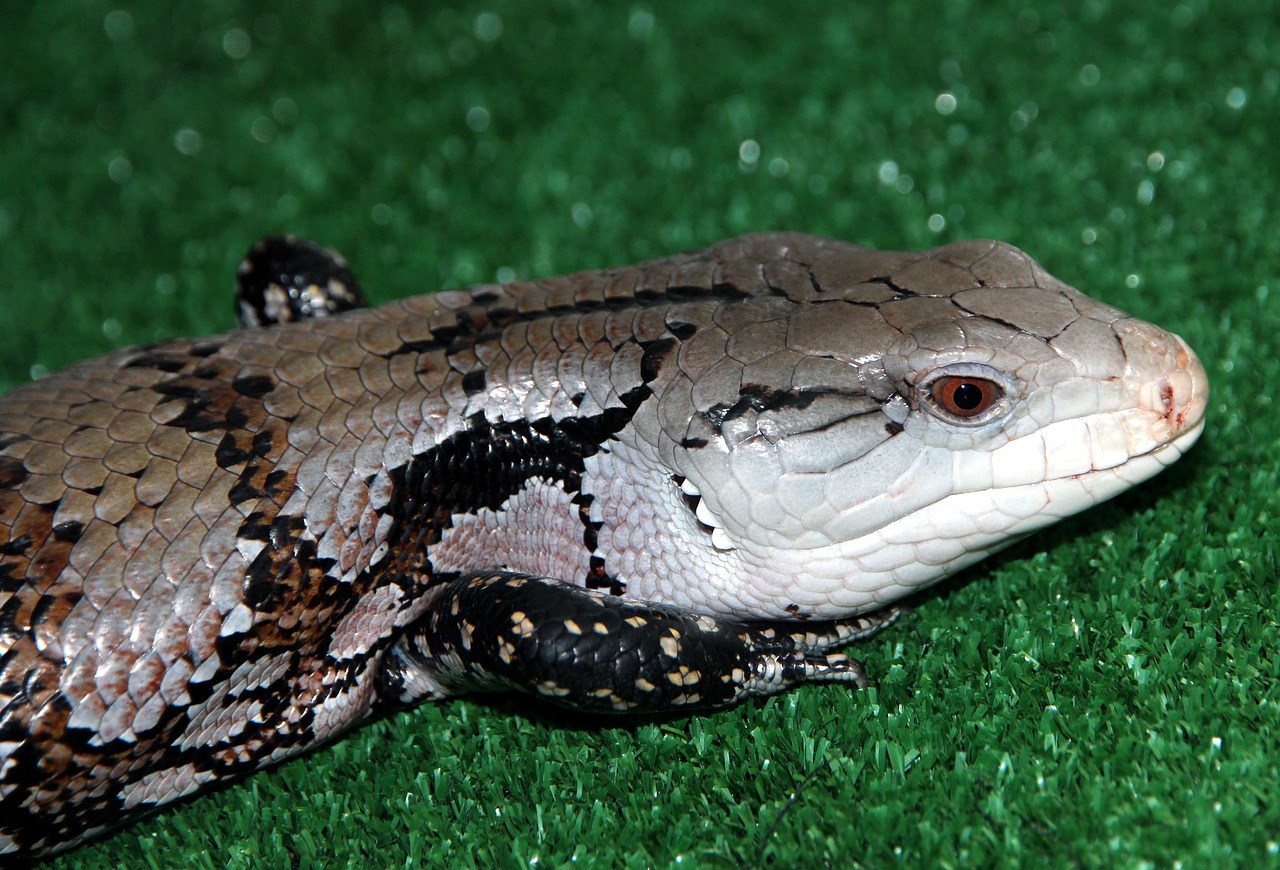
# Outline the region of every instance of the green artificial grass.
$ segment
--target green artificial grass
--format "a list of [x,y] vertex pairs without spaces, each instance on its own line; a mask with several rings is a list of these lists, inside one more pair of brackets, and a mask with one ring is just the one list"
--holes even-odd
[[1202,445],[1151,484],[1024,543],[922,598],[912,616],[857,649],[879,682],[873,691],[815,687],[725,711],[640,724],[552,715],[519,699],[470,700],[425,707],[364,727],[335,745],[134,825],[52,862],[55,867],[741,866],[1280,865],[1280,697],[1277,693],[1277,456],[1280,311],[1280,236],[1273,219],[1280,194],[1280,19],[1271,3],[956,2],[794,3],[337,3],[46,2],[5,10],[0,105],[0,292],[7,322],[0,350],[0,387],[122,345],[230,328],[232,269],[257,236],[290,230],[344,250],[376,301],[466,283],[623,263],[760,229],[809,230],[888,248],[925,247],[967,237],[996,236],[1027,249],[1058,276],[1105,301],[1180,332],[1204,357],[1214,389]]

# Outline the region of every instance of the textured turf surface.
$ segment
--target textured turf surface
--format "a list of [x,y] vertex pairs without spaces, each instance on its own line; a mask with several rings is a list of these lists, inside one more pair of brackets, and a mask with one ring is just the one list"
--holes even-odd
[[1202,446],[1153,484],[1027,542],[923,599],[914,615],[859,649],[880,685],[863,693],[820,687],[714,714],[636,725],[550,717],[516,700],[431,706],[364,728],[332,748],[146,821],[60,859],[57,867],[520,866],[744,866],[1028,863],[1215,866],[1280,862],[1280,695],[1277,691],[1276,431],[1280,317],[1280,163],[1280,20],[1267,2],[1169,4],[962,2],[594,5],[583,2],[450,4],[448,9],[328,2],[297,4],[107,4],[89,0],[7,8],[0,37],[7,68],[0,84],[0,293],[7,321],[0,351],[0,386],[124,344],[229,328],[233,266],[255,237],[288,229],[343,249],[376,300],[478,281],[622,263],[758,229],[803,229],[896,249],[992,235],[1026,248],[1058,276],[1115,305],[1179,331],[1203,355],[1215,390]]

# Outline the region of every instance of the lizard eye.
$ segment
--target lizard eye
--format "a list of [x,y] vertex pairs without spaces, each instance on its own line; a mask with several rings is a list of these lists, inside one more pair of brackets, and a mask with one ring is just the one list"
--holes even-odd
[[919,389],[923,400],[921,404],[935,415],[948,422],[966,424],[983,424],[998,416],[1009,407],[1009,387],[1002,378],[986,376],[986,366],[981,373],[970,370],[972,366],[966,365],[957,371],[955,367],[948,367],[920,385]]
[[930,387],[930,395],[939,408],[948,414],[965,419],[973,418],[979,416],[992,407],[1003,396],[1003,390],[994,382],[980,378],[964,376],[946,376],[937,381]]

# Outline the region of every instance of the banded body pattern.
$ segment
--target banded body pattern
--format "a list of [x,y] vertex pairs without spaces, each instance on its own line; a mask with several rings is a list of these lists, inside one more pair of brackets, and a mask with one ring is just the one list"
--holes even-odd
[[0,397],[0,852],[60,849],[134,814],[305,749],[392,705],[487,688],[520,688],[580,709],[664,709],[770,693],[811,678],[865,681],[860,664],[828,650],[890,621],[891,603],[1033,530],[1145,479],[1181,454],[1199,434],[1207,393],[1203,368],[1181,339],[1085,297],[1006,244],[971,241],[919,254],[881,252],[811,236],[769,233],[627,268],[433,294],[331,316],[361,299],[344,264],[331,255],[291,267],[318,250],[288,239],[248,260],[241,279],[264,278],[267,290],[247,306],[273,325],[125,350],[59,372]]

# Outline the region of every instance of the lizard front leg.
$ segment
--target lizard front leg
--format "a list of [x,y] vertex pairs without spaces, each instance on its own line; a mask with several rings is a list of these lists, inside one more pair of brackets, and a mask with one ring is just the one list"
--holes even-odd
[[892,622],[900,612],[893,608],[844,621],[817,623],[741,623],[700,614],[682,608],[615,596],[548,578],[507,572],[469,574],[447,585],[424,614],[411,624],[384,660],[381,684],[383,696],[406,702],[479,691],[521,690],[568,708],[594,712],[649,712],[728,705],[745,697],[773,695],[802,682],[837,681],[869,685],[861,661],[828,650],[874,633]]

